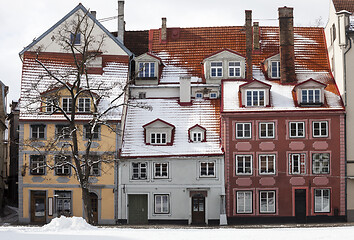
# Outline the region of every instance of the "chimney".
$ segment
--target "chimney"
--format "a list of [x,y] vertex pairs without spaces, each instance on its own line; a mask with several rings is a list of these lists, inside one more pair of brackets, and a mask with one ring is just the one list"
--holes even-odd
[[118,1],[118,38],[123,44],[124,42],[124,33],[125,29],[124,16],[124,1]]
[[280,79],[281,83],[291,83],[296,81],[295,68],[294,44],[294,38],[293,15],[293,8],[282,7],[278,9],[279,13],[279,31],[280,37],[279,35],[280,47]]
[[183,105],[187,105],[191,104],[191,77],[180,77],[180,104]]
[[167,20],[164,16],[162,19],[161,35],[161,42],[164,42],[164,44],[167,40]]
[[259,50],[260,48],[260,42],[259,27],[259,22],[254,22],[253,25],[253,40],[254,40],[253,42],[254,50]]
[[245,10],[245,18],[246,38],[246,78],[247,80],[251,80],[253,79],[252,64],[253,38],[252,27],[252,11],[250,10]]
[[92,16],[96,19],[97,12],[96,11],[92,11],[90,12]]

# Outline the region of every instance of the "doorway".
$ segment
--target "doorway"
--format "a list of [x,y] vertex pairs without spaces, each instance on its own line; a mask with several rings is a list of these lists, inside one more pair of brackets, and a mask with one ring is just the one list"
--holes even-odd
[[128,221],[129,224],[148,224],[148,202],[147,195],[138,194],[134,195],[130,194],[129,196],[128,194],[128,206],[129,210]]
[[300,223],[305,223],[306,221],[306,189],[295,189],[295,217],[297,222]]
[[205,224],[205,197],[201,194],[196,194],[192,196],[192,224]]
[[31,206],[30,210],[31,214],[31,222],[41,224],[46,222],[46,192],[44,191],[31,191]]

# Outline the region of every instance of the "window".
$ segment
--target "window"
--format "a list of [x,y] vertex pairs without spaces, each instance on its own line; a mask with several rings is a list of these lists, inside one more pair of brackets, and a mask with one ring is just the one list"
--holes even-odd
[[252,173],[252,155],[236,155],[236,175],[251,175]]
[[58,138],[62,138],[67,139],[71,137],[71,134],[69,125],[56,125],[56,137]]
[[302,96],[301,99],[301,104],[320,104],[321,102],[321,90],[319,89],[304,89],[302,90],[301,91]]
[[229,62],[229,77],[240,77],[241,75],[241,63],[239,62]]
[[328,137],[328,122],[326,121],[321,121],[315,122],[314,120],[313,125],[313,137]]
[[150,143],[153,144],[165,144],[167,143],[167,139],[166,138],[167,134],[165,133],[151,133]]
[[260,123],[259,126],[259,134],[260,138],[274,138],[274,128],[275,124],[273,123]]
[[55,171],[56,175],[70,175],[70,169],[71,157],[67,155],[56,155],[55,158],[55,167],[56,165]]
[[289,123],[290,129],[290,137],[294,138],[299,137],[305,137],[305,123],[303,122],[291,122]]
[[78,101],[78,112],[90,112],[91,104],[90,98],[79,98]]
[[274,78],[280,78],[280,62],[278,61],[272,61],[271,64],[271,77]]
[[304,154],[290,154],[289,157],[289,173],[292,174],[306,174],[306,155]]
[[155,197],[155,213],[158,214],[168,214],[169,212],[169,195],[167,194],[156,194]]
[[275,191],[260,191],[260,213],[275,213]]
[[71,112],[72,110],[72,98],[62,98],[62,108],[64,112]]
[[210,71],[211,77],[222,77],[223,75],[223,66],[222,62],[211,62],[211,66]]
[[240,139],[241,138],[251,138],[251,123],[236,123],[236,138]]
[[315,200],[314,198],[315,204],[315,212],[330,212],[330,189],[316,189],[314,190]]
[[328,153],[316,153],[312,154],[312,168],[313,174],[329,174],[330,170],[329,168],[330,166],[330,154]]
[[138,76],[141,77],[155,77],[155,62],[140,62],[139,65],[139,71]]
[[40,155],[30,155],[30,173],[33,175],[44,175],[45,173],[45,160],[44,156]]
[[31,125],[31,138],[34,139],[44,139],[45,137],[45,125]]
[[252,201],[253,203],[252,195],[252,191],[237,191],[237,213],[252,213],[253,209],[252,208]]
[[246,90],[246,106],[265,106],[265,91],[263,90]]
[[196,99],[202,99],[203,97],[203,93],[199,92],[200,93],[196,93],[195,96]]
[[215,162],[200,162],[200,177],[215,177]]
[[71,215],[71,192],[69,191],[55,191],[56,201],[56,211],[58,215],[58,217],[62,215],[67,217]]
[[147,179],[147,163],[138,162],[136,163],[132,163],[132,179],[135,180],[142,180]]
[[193,132],[192,135],[193,142],[202,142],[204,139],[203,134],[204,136],[203,132]]
[[275,174],[275,155],[259,155],[259,174]]
[[154,178],[168,178],[168,163],[154,163]]
[[210,92],[209,97],[211,99],[216,99],[217,97],[217,92]]
[[76,34],[71,33],[70,39],[72,44],[75,45],[80,45],[81,43],[81,35],[80,33],[76,33]]
[[[85,124],[87,125],[84,125],[84,135],[85,139],[92,139],[96,140],[99,139],[100,135],[100,126],[98,125],[94,126],[96,127],[92,129],[92,125],[91,127],[89,124]],[[89,137],[91,136],[92,138]]]

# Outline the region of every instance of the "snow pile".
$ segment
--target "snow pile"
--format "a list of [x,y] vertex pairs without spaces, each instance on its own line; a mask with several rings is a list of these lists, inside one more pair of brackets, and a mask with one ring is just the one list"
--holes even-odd
[[72,231],[93,230],[97,229],[97,227],[92,226],[86,222],[84,218],[78,217],[68,217],[62,216],[59,218],[54,218],[50,223],[43,226],[41,230],[51,232],[64,231],[62,230],[68,231],[66,230]]

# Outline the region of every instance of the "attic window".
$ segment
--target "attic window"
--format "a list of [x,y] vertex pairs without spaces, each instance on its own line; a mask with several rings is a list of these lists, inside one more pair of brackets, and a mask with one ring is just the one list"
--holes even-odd
[[76,34],[71,33],[70,40],[73,45],[81,45],[81,35],[80,33],[76,33]]
[[139,65],[139,71],[138,76],[141,77],[155,77],[155,62],[140,62]]
[[302,89],[301,92],[301,104],[307,105],[316,105],[321,104],[321,90],[319,89]]

